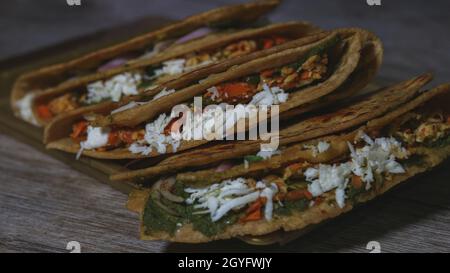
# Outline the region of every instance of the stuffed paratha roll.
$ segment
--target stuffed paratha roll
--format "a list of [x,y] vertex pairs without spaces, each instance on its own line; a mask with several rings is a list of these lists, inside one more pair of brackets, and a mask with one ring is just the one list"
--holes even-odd
[[[279,104],[281,117],[290,110],[315,101],[348,84],[363,87],[373,75],[361,77],[359,73],[361,54],[365,52],[366,46],[376,53],[370,63],[374,68],[367,71],[376,71],[381,61],[381,46],[377,38],[366,31],[358,29],[344,29],[335,31],[316,42],[296,47],[291,47],[300,41],[295,40],[279,46],[285,50],[277,50],[272,54],[233,66],[224,72],[211,75],[195,84],[154,100],[137,105],[123,111],[116,111],[102,118],[95,119],[91,122],[82,119],[80,115],[67,116],[51,124],[46,129],[46,140],[51,142],[48,147],[75,153],[82,150],[85,155],[100,158],[116,159],[153,157],[163,154],[186,150],[208,142],[207,140],[191,141],[174,141],[167,131],[179,117],[171,117],[172,106],[182,104],[192,109],[193,97],[202,96],[204,104],[244,105],[248,104],[257,106]],[[91,140],[90,135],[104,139],[93,145],[85,145]],[[107,141],[111,135],[118,135],[114,143]],[[72,135],[79,138],[68,138],[71,127],[73,127]],[[125,140],[121,135],[132,135],[131,139]],[[190,132],[188,127],[183,127],[181,133]],[[209,131],[208,127],[199,129]],[[150,139],[157,139],[156,143]]]
[[109,102],[119,102],[129,96],[144,94],[147,100],[160,97],[171,93],[175,90],[164,91],[159,88],[164,83],[179,78],[181,74],[189,72],[206,66],[241,57],[253,53],[266,50],[284,43],[290,40],[294,40],[318,30],[307,23],[297,22],[270,25],[265,27],[244,30],[217,35],[209,35],[200,39],[170,48],[163,53],[146,60],[137,62],[103,73],[94,74],[81,78],[76,82],[60,85],[56,88],[49,89],[34,97],[32,107],[33,113],[38,121],[44,125],[59,115],[85,107],[94,106],[101,107]]
[[[369,95],[364,95],[353,100],[332,108],[299,120],[279,130],[279,146],[287,145],[351,129],[383,115],[416,97],[422,89],[433,77],[429,74],[425,74],[379,90]],[[241,166],[244,157],[250,162],[255,162],[261,160],[260,154],[266,156],[261,150],[261,144],[266,142],[262,140],[247,140],[245,141],[229,141],[212,145],[208,147],[201,147],[174,155],[161,160],[158,164],[147,167],[134,166],[134,171],[116,173],[111,176],[111,180],[123,180],[144,181],[179,172],[188,169],[196,169],[212,164],[218,164],[217,171],[213,172],[208,171],[206,177],[211,181],[227,178],[230,173],[245,173],[249,171]],[[197,176],[192,180],[201,181]],[[224,169],[230,169],[230,172],[223,172]],[[199,174],[203,172],[195,172]]]
[[[32,103],[36,94],[44,90],[58,90],[75,86],[83,82],[93,74],[99,77],[110,75],[122,67],[148,60],[159,53],[179,48],[191,41],[200,39],[209,35],[220,38],[222,34],[229,32],[240,27],[247,27],[272,10],[279,4],[280,0],[263,0],[242,4],[223,7],[195,15],[174,23],[152,32],[141,35],[124,42],[92,52],[75,59],[62,63],[41,68],[27,73],[21,76],[14,85],[11,96],[11,106],[18,117],[35,124],[42,124],[44,120],[48,119],[51,113],[51,109],[39,108],[42,116],[40,121],[32,112]],[[73,101],[65,101],[69,104],[73,106]],[[53,110],[61,110],[54,107]]]
[[[285,147],[279,154],[265,160],[253,163],[248,166],[249,172],[245,174],[230,174],[227,179],[204,183],[205,173],[180,174],[158,181],[152,189],[132,195],[130,203],[134,209],[141,212],[141,238],[147,240],[166,240],[175,242],[198,243],[241,236],[259,236],[282,230],[286,231],[301,230],[338,216],[384,193],[399,184],[442,163],[450,154],[450,112],[447,106],[450,101],[450,85],[446,84],[420,94],[384,115],[371,120],[359,127],[336,134]],[[193,176],[200,180],[192,180]]]

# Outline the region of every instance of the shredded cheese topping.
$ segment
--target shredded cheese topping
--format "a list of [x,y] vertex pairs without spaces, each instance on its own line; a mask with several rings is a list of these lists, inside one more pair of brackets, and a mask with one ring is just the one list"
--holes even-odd
[[76,158],[79,159],[83,151],[83,150],[88,149],[86,150],[99,148],[107,145],[108,144],[109,134],[110,130],[107,128],[105,129],[100,127],[96,127],[88,126],[87,131],[87,137],[86,141],[82,141],[80,144],[80,149],[78,153],[77,154]]
[[272,156],[281,154],[281,152],[280,150],[276,150],[270,149],[272,150],[260,150],[256,155],[266,160],[270,159]]
[[318,153],[323,153],[325,152],[330,148],[330,144],[328,142],[324,141],[320,141],[317,145],[317,149]]
[[272,200],[274,195],[279,191],[277,187],[273,182],[269,187],[264,182],[260,181],[252,188],[243,177],[232,180],[228,180],[210,186],[205,188],[186,188],[185,191],[191,195],[184,201],[188,204],[194,204],[194,208],[202,210],[200,213],[209,213],[213,222],[217,221],[227,214],[231,210],[240,208],[255,201],[261,197],[265,197],[267,200],[264,211],[266,220],[270,221],[272,218],[273,208],[273,204]]
[[177,75],[183,73],[186,60],[184,59],[173,59],[175,60],[171,60],[164,62],[162,68],[160,69],[155,70],[155,76],[158,77],[162,75]]
[[105,81],[98,81],[87,85],[87,103],[98,103],[104,100],[109,99],[115,102],[119,102],[122,96],[136,95],[138,94],[138,90],[137,86],[141,83],[142,77],[139,73],[133,73],[127,72],[122,74],[117,75],[112,78]]
[[330,147],[330,145],[328,142],[324,141],[319,141],[317,145],[307,144],[304,145],[305,148],[311,150],[313,156],[315,157],[319,154],[326,152]]
[[23,97],[15,103],[16,106],[19,110],[19,114],[22,119],[34,125],[38,126],[39,124],[33,113],[32,108],[32,103],[35,96],[35,93],[30,92]]
[[[224,116],[217,114],[216,109],[212,108],[206,110],[200,115],[188,115],[186,125],[185,123],[181,137],[186,140],[192,139],[196,136],[215,134],[219,136],[224,137],[223,133],[232,128],[237,124],[239,120],[249,118],[252,111],[247,108],[249,106],[266,106],[278,104],[286,101],[289,95],[280,88],[276,87],[269,88],[265,83],[264,90],[256,94],[248,105],[238,104],[231,109],[227,109],[228,104],[224,103],[220,104],[221,109]],[[218,92],[216,87],[210,87],[207,91],[212,94],[212,98],[218,96]],[[219,124],[216,122],[222,122]]]
[[158,77],[165,75],[177,75],[194,70],[202,66],[212,63],[211,59],[206,61],[201,62],[196,65],[192,66],[186,66],[186,59],[174,59],[164,62],[163,61],[162,68],[158,69],[155,70],[155,78]]
[[352,174],[361,177],[362,181],[366,182],[366,190],[371,189],[371,183],[374,182],[374,172],[381,174],[384,173],[391,173],[396,174],[405,172],[404,168],[395,160],[398,158],[407,158],[407,151],[401,145],[398,141],[393,138],[378,138],[373,140],[364,133],[361,137],[366,143],[365,147],[355,149],[351,143],[347,143],[351,152],[351,161],[336,165],[328,165],[320,164],[318,168],[308,168],[304,174],[307,181],[311,182],[308,189],[314,197],[319,196],[326,192],[336,189],[335,195],[338,206],[342,208],[345,206],[345,189]]
[[[324,164],[306,169],[304,175],[309,184],[308,190],[314,198],[334,190],[336,203],[341,208],[345,208],[346,189],[352,175],[360,176],[367,186],[366,190],[370,189],[370,183],[374,181],[374,172],[381,174],[392,174],[405,173],[404,169],[395,159],[407,158],[407,152],[395,138],[380,138],[372,139],[363,133],[359,136],[366,143],[363,147],[355,149],[352,144],[348,143],[351,152],[349,161],[339,164],[330,165]],[[196,210],[195,214],[210,214],[212,222],[219,220],[232,210],[238,210],[262,197],[265,198],[264,211],[264,216],[267,221],[273,220],[273,200],[279,189],[275,183],[268,184],[263,181],[256,182],[241,177],[236,179],[231,179],[202,188],[186,188],[185,192],[189,193],[189,197],[185,201],[188,205],[193,205]],[[329,144],[324,142],[320,146],[322,151],[329,148]],[[315,205],[312,200],[310,206]]]
[[[129,151],[135,154],[149,155],[154,149],[160,154],[166,153],[167,149],[167,145],[172,145],[172,151],[175,152],[178,148],[181,140],[192,140],[201,137],[207,138],[214,137],[223,139],[228,132],[228,130],[233,128],[239,121],[250,117],[252,113],[256,113],[250,109],[248,105],[239,104],[229,109],[228,104],[223,103],[219,105],[221,111],[215,111],[218,109],[213,107],[207,109],[200,114],[189,112],[185,113],[186,115],[181,132],[171,132],[169,136],[164,134],[164,128],[178,115],[172,111],[171,115],[162,114],[155,120],[146,125],[146,133],[143,141],[136,142],[130,145]],[[287,100],[288,94],[285,94],[283,90],[277,87],[270,88],[264,84],[264,91],[259,92],[260,96],[256,99],[254,98],[253,105],[255,106],[276,104]],[[127,110],[146,103],[143,102],[131,102],[111,112],[113,114]],[[168,90],[164,89],[152,99],[155,100],[175,92],[175,89]],[[267,160],[273,155],[279,153],[278,151],[261,151],[259,155]],[[89,149],[87,146],[83,149]]]
[[180,144],[180,141],[175,139],[170,135],[164,135],[164,129],[169,123],[171,121],[171,117],[163,113],[153,122],[147,124],[145,129],[145,133],[144,140],[139,142],[134,143],[129,147],[129,151],[136,154],[139,153],[145,155],[149,155],[154,149],[160,154],[166,153],[167,145],[171,145],[173,152],[176,152]]
[[252,99],[250,103],[250,104],[257,105],[278,105],[278,104],[286,102],[289,96],[289,94],[287,93],[282,89],[276,86],[272,87],[270,87],[266,84],[263,85],[263,90],[255,94]]

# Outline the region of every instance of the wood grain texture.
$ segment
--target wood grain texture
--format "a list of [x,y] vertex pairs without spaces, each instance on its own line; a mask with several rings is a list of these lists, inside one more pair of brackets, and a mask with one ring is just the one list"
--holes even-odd
[[26,145],[0,134],[0,205],[0,251],[5,252],[67,252],[66,248],[67,241],[80,241],[83,252],[185,252],[208,251],[232,252],[241,251],[251,252],[260,251],[293,252],[368,252],[365,248],[367,243],[374,240],[380,242],[383,252],[450,252],[449,242],[450,234],[450,195],[448,162],[435,171],[411,181],[383,197],[323,226],[284,246],[279,245],[260,247],[250,246],[235,240],[196,245],[170,244],[163,242],[144,242],[138,240],[138,216],[125,209],[126,196],[95,180],[75,171],[44,154],[39,153]]
[[[126,196],[42,153],[8,136],[6,131],[0,134],[0,252],[68,252],[65,248],[68,241],[80,241],[83,252],[195,252],[199,251],[238,252],[272,251],[277,252],[368,252],[365,245],[370,241],[379,241],[382,252],[450,252],[450,161],[428,174],[416,178],[382,197],[346,215],[327,224],[284,246],[254,247],[235,240],[196,245],[170,244],[163,242],[143,242],[138,239],[138,216],[125,209]],[[381,74],[383,82],[392,82],[432,69],[437,73],[440,83],[450,74],[448,49],[450,45],[450,39],[441,37],[450,23],[450,17],[439,15],[441,10],[447,10],[448,2],[436,0],[433,5],[411,0],[391,1],[382,1],[384,6],[378,9],[369,9],[362,0],[353,5],[346,1],[317,1],[287,1],[273,16],[277,21],[293,19],[308,19],[324,27],[356,25],[367,27],[382,37],[386,48],[386,62]],[[6,26],[9,34],[32,24],[35,29],[28,29],[27,39],[46,39],[39,28],[46,29],[49,37],[65,40],[73,29],[47,28],[55,22],[50,19],[39,23],[35,20],[29,19]],[[167,11],[167,15],[178,18],[222,4],[226,1],[201,1],[187,0],[185,9],[158,9]],[[63,16],[65,25],[78,23],[76,34],[87,33],[94,22],[90,10],[86,8],[76,16]],[[137,8],[133,5],[121,6],[118,1],[108,1],[116,12],[131,14]],[[166,5],[181,6],[181,0],[163,1],[155,0],[153,7]],[[1,41],[2,51],[14,53],[14,43]],[[16,1],[23,4],[14,8],[30,9],[21,17],[25,18],[35,10],[32,6],[25,6],[24,1]],[[95,11],[109,12],[97,2]],[[142,15],[157,12],[141,8]],[[25,42],[18,52],[26,51]],[[43,12],[52,5],[47,3]],[[2,16],[1,23],[9,17]]]

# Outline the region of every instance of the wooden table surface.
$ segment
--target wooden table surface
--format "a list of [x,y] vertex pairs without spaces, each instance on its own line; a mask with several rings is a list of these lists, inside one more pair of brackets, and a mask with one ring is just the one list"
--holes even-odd
[[[382,252],[450,252],[450,161],[427,174],[414,179],[375,201],[331,222],[284,246],[277,245],[264,247],[249,246],[237,240],[195,245],[173,244],[162,242],[145,242],[138,240],[138,216],[125,209],[126,196],[99,182],[8,136],[7,132],[0,132],[0,252],[68,252],[65,247],[69,241],[80,241],[82,252],[157,252],[236,251],[317,252],[368,252],[366,246],[369,241],[380,242]],[[392,82],[430,69],[436,72],[438,82],[445,81],[450,74],[449,57],[450,40],[444,36],[450,23],[450,16],[441,13],[450,10],[446,1],[433,1],[434,5],[420,1],[382,1],[383,5],[375,10],[358,1],[350,5],[348,1],[322,1],[287,1],[273,16],[274,20],[308,19],[324,27],[355,25],[367,27],[382,37],[386,47],[386,61],[380,77],[385,81]],[[222,4],[226,1],[205,1],[201,4],[193,0],[183,1],[190,8],[166,11],[171,17],[180,17]],[[0,45],[14,55],[14,41],[2,41]],[[155,0],[155,6],[164,6],[167,1],[176,6],[181,0],[169,1]],[[18,29],[21,24],[29,26],[33,19],[23,19],[15,22]],[[152,7],[146,6],[147,14],[157,13]],[[132,8],[123,7],[124,14],[132,12]],[[109,1],[117,9],[119,1]],[[84,22],[77,17],[68,19],[73,21]],[[7,31],[14,31],[11,23]],[[35,35],[36,42],[42,35]],[[31,15],[34,8],[28,7]],[[40,28],[37,22],[33,27]]]

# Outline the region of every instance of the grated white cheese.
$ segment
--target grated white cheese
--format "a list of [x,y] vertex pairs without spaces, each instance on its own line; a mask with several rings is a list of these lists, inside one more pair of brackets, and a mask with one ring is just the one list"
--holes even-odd
[[308,189],[314,197],[319,196],[335,188],[342,187],[348,180],[348,178],[351,173],[351,163],[344,163],[346,164],[332,165],[328,165],[320,164],[316,174],[318,176],[313,180],[309,180],[312,178],[308,176],[307,181],[313,182],[308,185]]
[[330,147],[330,144],[328,142],[324,141],[319,141],[319,144],[318,142],[317,147],[318,153],[322,153],[327,151]]
[[[189,112],[185,113],[186,114],[182,132],[174,133],[173,132],[172,137],[177,140],[181,139],[186,140],[198,139],[198,136],[216,136],[216,139],[223,139],[229,130],[233,128],[240,120],[249,119],[251,115],[255,114],[253,106],[266,105],[283,102],[287,100],[287,94],[283,95],[283,90],[277,87],[270,88],[265,84],[265,91],[262,91],[258,98],[248,105],[239,104],[233,107],[225,103],[218,105],[219,108],[210,107],[204,110],[201,114]],[[212,87],[207,90],[211,93],[213,97],[218,96],[218,92],[216,87]],[[264,158],[272,156],[270,153],[264,153]],[[171,116],[175,116],[173,112]]]
[[305,177],[307,181],[312,181],[317,178],[319,174],[318,169],[314,168],[308,168],[304,173]]
[[80,149],[77,154],[76,158],[79,159],[79,158],[84,150],[87,150],[99,148],[106,146],[108,144],[109,134],[110,131],[109,128],[105,128],[88,126],[87,131],[87,137],[86,141],[81,142],[80,145]]
[[315,157],[319,154],[325,152],[329,149],[330,145],[328,142],[323,141],[319,141],[317,145],[310,144],[306,144],[305,143],[304,148],[309,149],[311,150],[313,157]]
[[[153,122],[146,124],[145,142],[141,141],[133,144],[129,147],[129,151],[146,155],[150,154],[154,148],[161,154],[166,153],[166,145],[172,145],[174,153],[180,144],[181,139],[186,140],[196,139],[200,136],[211,136],[214,134],[219,138],[223,139],[228,130],[234,127],[238,121],[249,117],[252,111],[248,111],[247,106],[240,104],[236,105],[231,109],[227,109],[227,104],[218,105],[222,111],[216,111],[217,108],[211,108],[207,109],[200,114],[194,114],[191,112],[185,112],[185,119],[182,132],[171,132],[170,136],[165,136],[163,132],[164,128],[174,117],[175,113],[173,113],[169,116],[162,114]],[[269,105],[286,101],[288,94],[284,94],[283,90],[277,87],[270,88],[264,84],[264,91],[261,92],[260,98],[255,100],[253,104],[260,105]],[[260,156],[266,159],[280,151],[273,151],[267,152],[261,151]],[[180,60],[169,61],[168,66],[179,66],[185,64]],[[164,90],[162,95],[175,92],[175,90]],[[209,89],[209,92],[218,92],[214,87]],[[167,72],[172,69],[167,68]]]
[[165,136],[164,132],[164,128],[168,125],[172,118],[163,113],[157,119],[150,123],[146,124],[145,131],[144,140],[134,143],[129,147],[129,151],[136,154],[149,155],[154,149],[160,154],[165,154],[167,151],[167,146],[171,144],[173,152],[176,152],[180,144],[180,141],[175,139],[170,135]]
[[32,108],[32,103],[36,93],[30,92],[23,97],[15,103],[15,105],[19,110],[19,114],[22,119],[34,125],[39,126],[39,124],[33,113]]
[[326,192],[335,189],[335,198],[339,207],[343,208],[345,205],[345,189],[352,174],[361,177],[362,181],[366,182],[366,190],[371,189],[371,184],[374,180],[374,172],[379,173],[405,173],[404,168],[396,160],[396,158],[403,158],[407,157],[407,152],[405,148],[401,147],[401,143],[393,138],[378,138],[373,140],[365,134],[361,134],[361,138],[367,143],[363,148],[355,149],[351,143],[348,144],[351,154],[351,161],[337,165],[326,165],[320,164],[318,168],[308,168],[304,174],[307,181],[312,182],[308,185],[308,189],[314,197],[319,196]]
[[100,127],[96,127],[88,126],[87,131],[87,140],[80,143],[86,149],[92,149],[99,148],[105,146],[108,142],[109,133],[109,129],[107,128],[104,129]]
[[356,175],[361,177],[362,181],[366,182],[366,188],[367,190],[371,188],[371,184],[374,180],[374,171],[380,174],[384,172],[391,173],[404,173],[405,171],[399,163],[395,161],[397,155],[398,158],[407,158],[407,152],[395,138],[378,138],[373,141],[370,137],[363,133],[362,137],[368,145],[356,150],[351,143],[347,143],[351,152],[352,162],[352,172]]
[[270,159],[273,155],[277,155],[281,154],[281,152],[280,150],[276,150],[270,149],[272,150],[260,150],[257,154],[257,155],[265,160]]
[[185,64],[186,60],[184,59],[175,59],[164,62],[162,68],[160,69],[155,70],[155,77],[159,77],[163,75],[176,75],[180,74],[184,72]]
[[249,117],[249,112],[247,111],[245,106],[240,104],[231,109],[224,110],[228,104],[222,104],[217,107],[212,107],[207,109],[200,114],[189,112],[186,113],[186,119],[181,134],[177,135],[175,133],[174,138],[181,138],[184,140],[191,140],[196,138],[196,136],[210,136],[214,134],[216,135],[218,139],[223,139],[228,130],[234,127],[239,120]]
[[263,189],[267,186],[266,185],[264,182],[260,181],[259,180],[256,184],[256,188],[259,189]]
[[257,182],[256,187],[250,187],[244,178],[226,180],[220,183],[217,183],[205,188],[186,188],[185,191],[191,195],[184,201],[188,204],[194,204],[194,209],[205,209],[210,215],[213,222],[218,221],[230,211],[234,209],[238,209],[256,200],[260,197],[264,197],[267,199],[264,210],[265,218],[266,220],[271,221],[273,212],[273,197],[278,191],[277,186],[273,183],[268,187],[264,182],[260,181]]
[[119,102],[122,96],[137,95],[138,91],[137,87],[140,83],[142,79],[141,73],[134,73],[127,72],[122,74],[117,75],[105,81],[97,81],[93,83],[87,85],[87,97],[86,101],[89,103],[98,103],[104,100],[111,100],[115,102]]
[[284,92],[284,90],[276,86],[272,87],[270,87],[266,84],[263,85],[263,90],[255,94],[252,99],[250,103],[251,104],[259,106],[260,105],[275,105],[286,102],[288,98],[289,94]]
[[213,222],[214,222],[220,219],[231,210],[238,207],[242,206],[255,201],[259,198],[260,194],[259,192],[252,192],[252,193],[236,198],[228,200],[228,201],[223,203],[217,210],[214,215],[213,214],[211,218]]
[[196,65],[192,66],[186,66],[186,60],[184,59],[175,59],[164,62],[163,63],[161,68],[155,70],[155,74],[154,78],[160,77],[166,75],[170,75],[172,76],[177,75],[194,70],[198,68],[212,63],[212,61],[208,60],[201,62]]

